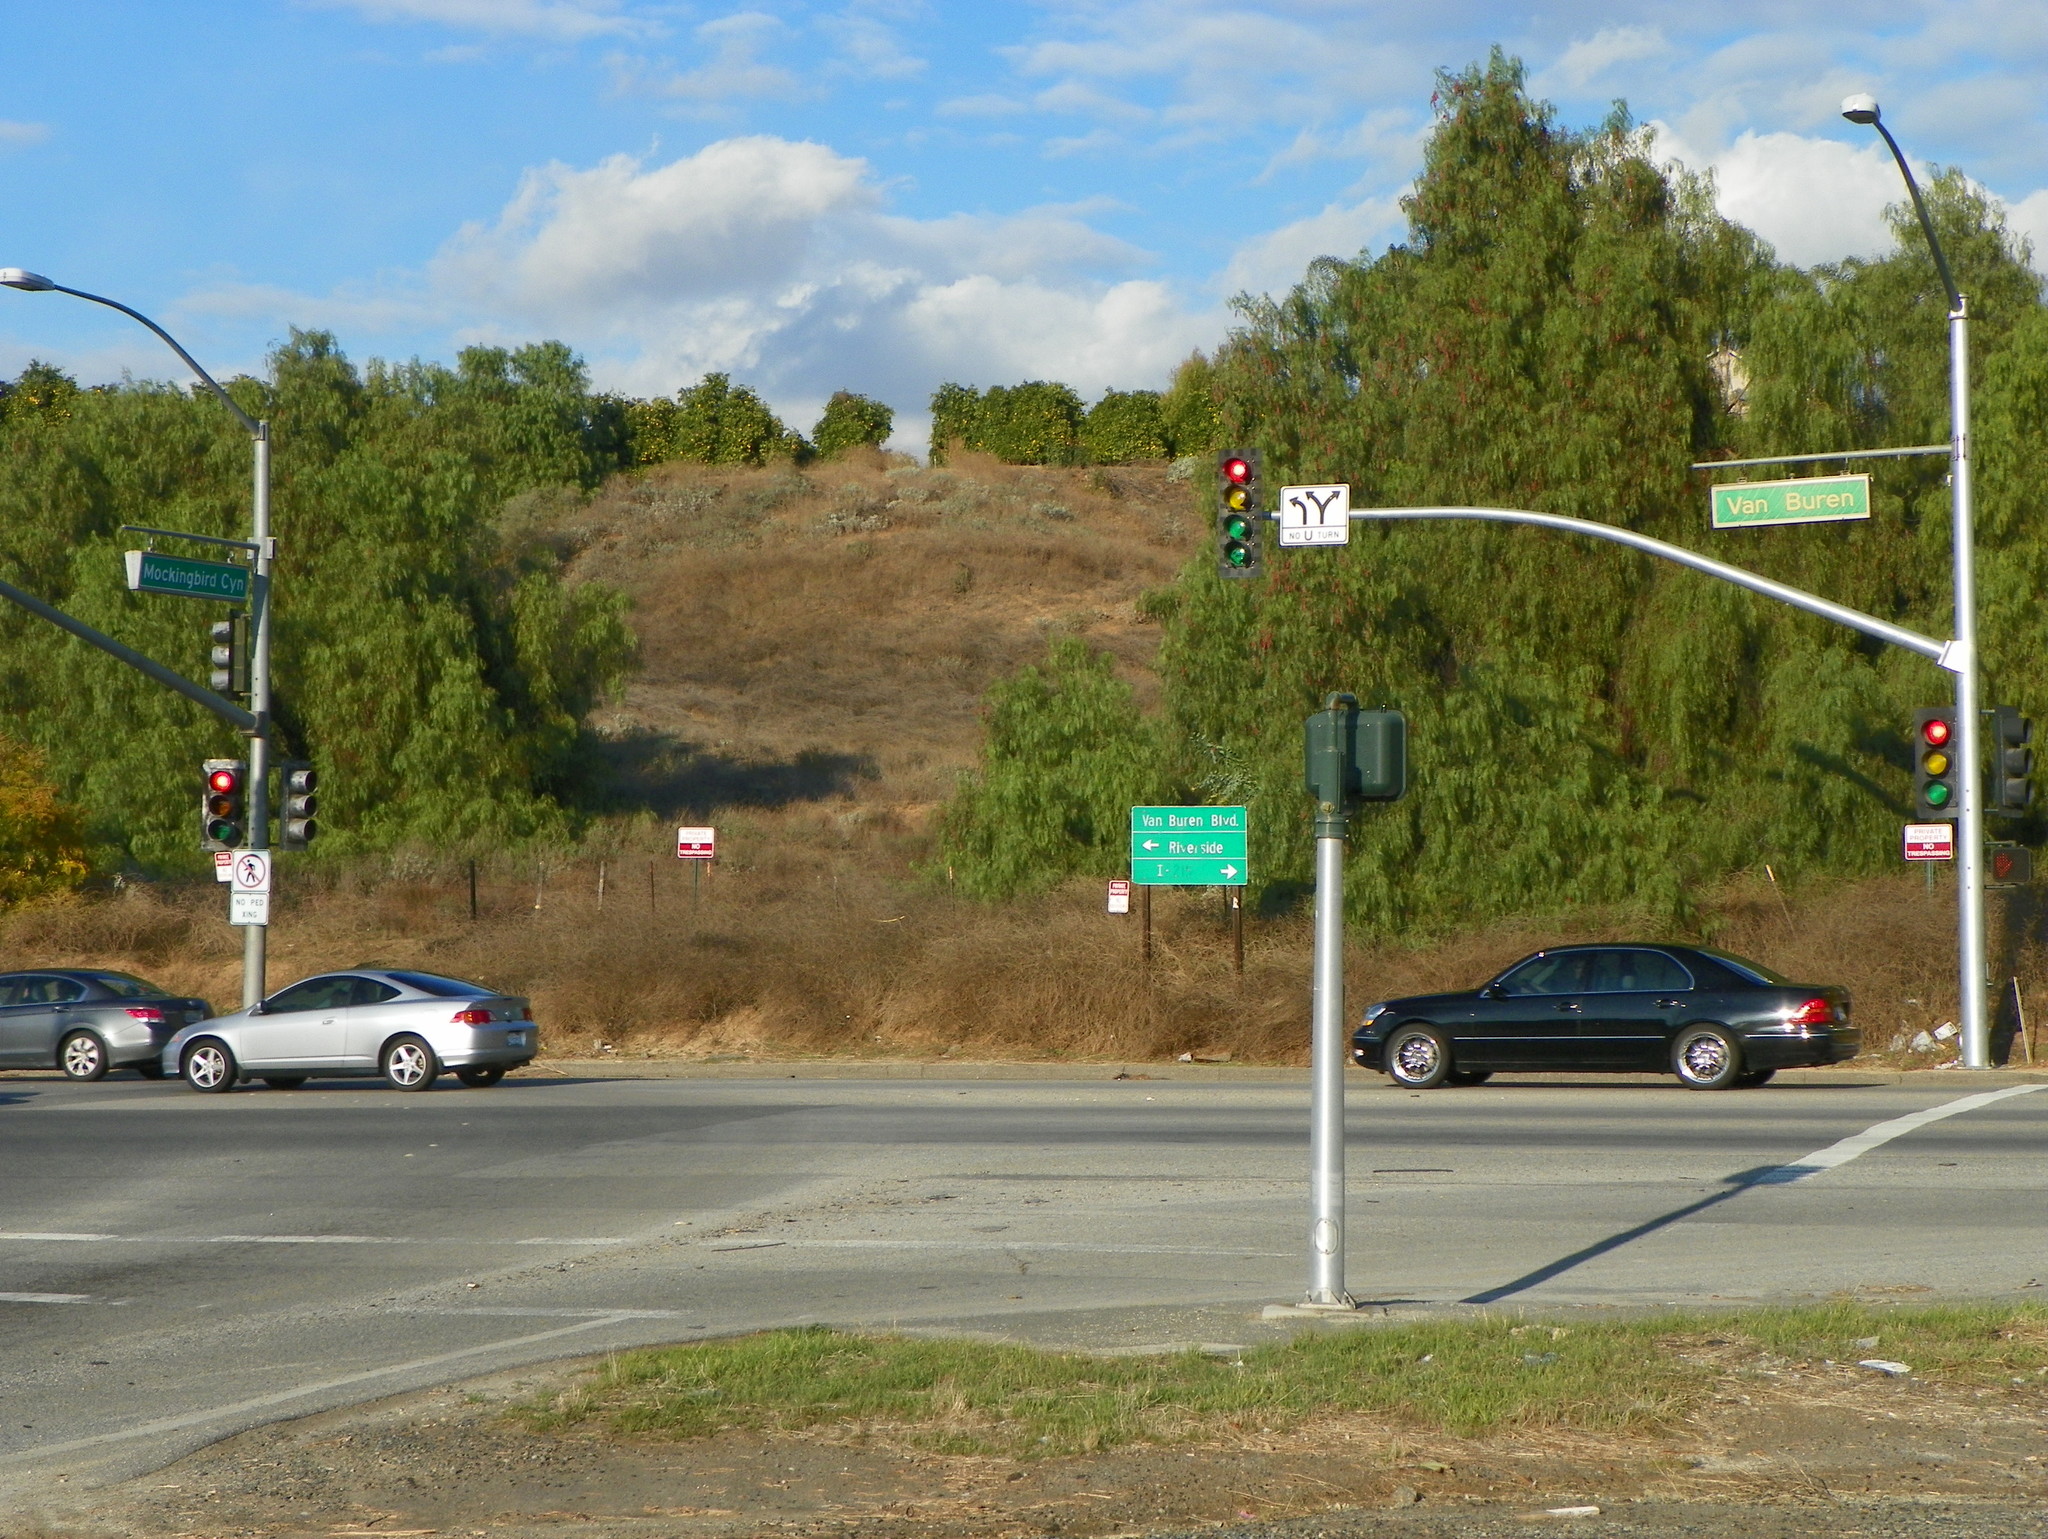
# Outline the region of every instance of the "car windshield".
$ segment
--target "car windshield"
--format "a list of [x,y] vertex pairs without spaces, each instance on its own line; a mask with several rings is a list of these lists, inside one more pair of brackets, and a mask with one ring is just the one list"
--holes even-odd
[[1767,985],[1786,986],[1790,983],[1787,978],[1764,966],[1726,953],[1702,949],[1702,954],[1714,959],[1749,982]]
[[493,996],[497,991],[476,984],[440,976],[415,972],[391,970],[384,975],[415,990],[437,997],[458,998],[476,998]]
[[100,987],[117,997],[135,999],[170,997],[165,990],[142,979],[121,972],[94,972],[87,975]]

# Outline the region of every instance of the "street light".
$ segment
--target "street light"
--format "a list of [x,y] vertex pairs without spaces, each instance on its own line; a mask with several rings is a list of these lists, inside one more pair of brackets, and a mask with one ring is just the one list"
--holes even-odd
[[1983,888],[1983,795],[1974,581],[1973,505],[1968,386],[1968,319],[1966,301],[1957,288],[1916,181],[1900,147],[1882,121],[1879,103],[1867,93],[1846,97],[1840,110],[1847,121],[1878,129],[1899,167],[1949,300],[1952,523],[1956,759],[1958,763],[1958,916],[1963,1064],[1971,1068],[1989,1067],[1989,1046]]
[[[255,723],[249,734],[247,849],[268,847],[267,783],[270,727],[270,662],[271,632],[269,592],[274,549],[270,534],[270,441],[268,424],[245,413],[220,385],[174,338],[149,317],[118,301],[61,285],[45,276],[19,268],[0,268],[0,286],[31,292],[61,292],[113,309],[135,319],[168,345],[251,435],[254,459],[254,489],[251,542],[256,546],[251,595],[254,635],[249,667],[249,700]],[[243,1006],[255,1005],[264,996],[267,926],[253,925],[245,927]]]

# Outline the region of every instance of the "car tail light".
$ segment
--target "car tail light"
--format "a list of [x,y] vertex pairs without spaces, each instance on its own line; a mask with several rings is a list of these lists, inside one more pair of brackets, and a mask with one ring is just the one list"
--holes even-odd
[[522,1007],[521,1015],[521,1019],[530,1022],[534,1020],[533,1012],[530,1006]]
[[456,1012],[452,1018],[454,1023],[476,1026],[490,1024],[493,1018],[489,1009],[471,1008]]
[[1815,997],[1807,1000],[1787,1017],[1787,1024],[1799,1026],[1816,1026],[1830,1024],[1834,1018],[1833,1005],[1826,998]]
[[163,1012],[156,1007],[127,1007],[125,1013],[136,1020],[155,1025],[163,1025],[165,1018]]

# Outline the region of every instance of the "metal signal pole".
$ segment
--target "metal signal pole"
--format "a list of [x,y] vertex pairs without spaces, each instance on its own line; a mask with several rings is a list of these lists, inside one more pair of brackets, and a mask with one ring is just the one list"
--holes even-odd
[[1841,114],[1851,122],[1876,128],[1889,148],[1902,175],[1949,301],[1953,618],[1957,756],[1960,764],[1957,832],[1959,973],[1963,1065],[1970,1068],[1990,1067],[1984,908],[1984,800],[1974,568],[1973,497],[1968,374],[1968,313],[1907,160],[1883,122],[1878,102],[1865,93],[1845,99]]

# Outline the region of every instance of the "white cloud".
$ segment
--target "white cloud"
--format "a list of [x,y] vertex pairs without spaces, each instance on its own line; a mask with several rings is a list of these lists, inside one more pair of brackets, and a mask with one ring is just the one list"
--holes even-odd
[[2007,208],[2008,226],[2013,232],[2030,240],[2038,271],[2044,257],[2048,257],[2048,189],[2040,189],[2030,193]]
[[931,391],[947,379],[984,387],[1038,377],[1065,380],[1090,397],[1107,388],[1163,387],[1173,366],[1197,346],[1212,346],[1227,322],[1218,305],[1190,301],[1147,272],[1150,256],[1088,222],[1114,206],[1097,201],[1002,214],[912,218],[891,212],[869,164],[818,144],[755,135],[724,140],[666,164],[617,155],[586,168],[554,164],[531,170],[497,217],[463,226],[424,270],[316,298],[225,282],[186,298],[183,311],[241,323],[272,317],[384,335],[450,335],[458,345],[560,337],[585,354],[600,385],[642,395],[666,394],[714,369],[728,370],[763,392],[788,420],[806,426],[834,388],[851,388],[891,402],[912,434]]
[[1665,126],[1656,124],[1658,150],[1697,170],[1713,169],[1720,212],[1769,241],[1781,259],[1805,266],[1850,256],[1878,256],[1893,244],[1883,210],[1906,195],[1895,164],[1881,142],[1859,146],[1786,132],[1740,134],[1730,146],[1710,154],[1690,149]]
[[45,142],[50,136],[51,130],[47,124],[4,120],[0,120],[0,147],[25,147]]
[[834,42],[841,57],[840,68],[848,73],[872,79],[897,80],[913,78],[923,73],[928,61],[908,53],[892,29],[873,17],[848,13],[821,19],[818,25]]
[[618,90],[668,99],[699,115],[711,115],[735,101],[772,98],[793,99],[805,93],[796,76],[786,69],[762,62],[761,52],[788,30],[778,18],[763,12],[743,10],[696,27],[694,36],[711,51],[712,58],[695,68],[666,74],[650,67],[647,61],[621,57],[612,59]]
[[1278,228],[1242,245],[1234,255],[1224,274],[1225,287],[1231,292],[1282,294],[1301,281],[1310,262],[1325,255],[1350,260],[1371,248],[1397,238],[1406,230],[1405,218],[1396,199],[1369,199],[1354,205],[1331,205],[1319,213]]
[[1620,65],[1661,57],[1673,50],[1661,31],[1653,27],[1623,26],[1602,28],[1591,37],[1573,42],[1555,63],[1532,81],[1532,89],[1541,94],[1555,89],[1580,90]]
[[304,0],[324,8],[354,10],[373,22],[424,22],[493,33],[529,35],[564,41],[575,41],[602,35],[629,34],[645,30],[645,24],[623,15],[614,0]]

